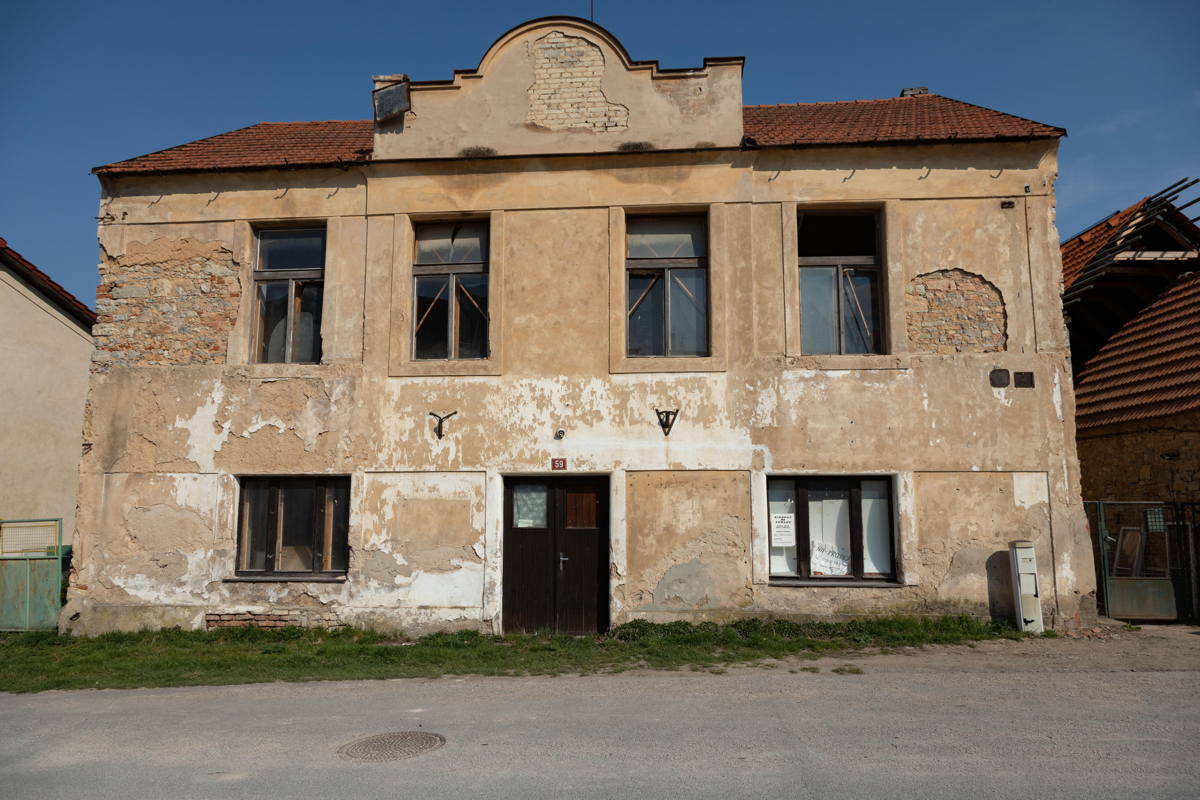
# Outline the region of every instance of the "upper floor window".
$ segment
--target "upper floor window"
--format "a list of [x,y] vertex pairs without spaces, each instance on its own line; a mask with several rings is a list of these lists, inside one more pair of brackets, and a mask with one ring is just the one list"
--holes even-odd
[[882,265],[878,250],[878,215],[874,213],[802,213],[798,220],[798,243],[801,307],[801,349],[804,354],[857,354],[882,353],[884,345],[881,308]]
[[258,231],[257,265],[253,275],[257,308],[256,341],[255,345],[256,361],[264,363],[316,363],[321,361],[321,324],[326,236],[325,228],[289,228]]
[[709,356],[709,319],[706,219],[702,217],[630,217],[627,222],[627,355],[632,356]]
[[414,285],[414,359],[483,359],[489,356],[488,270],[489,228],[487,221],[465,221],[450,223],[432,223],[415,226],[416,250],[413,267]]

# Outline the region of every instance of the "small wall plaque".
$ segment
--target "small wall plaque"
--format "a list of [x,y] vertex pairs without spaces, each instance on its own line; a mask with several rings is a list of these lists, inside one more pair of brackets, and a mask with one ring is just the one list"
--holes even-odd
[[551,458],[551,471],[561,471],[567,469],[567,459],[563,458]]

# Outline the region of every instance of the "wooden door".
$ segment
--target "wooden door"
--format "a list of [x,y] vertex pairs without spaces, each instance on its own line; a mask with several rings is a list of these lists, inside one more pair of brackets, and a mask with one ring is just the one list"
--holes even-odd
[[608,629],[608,570],[607,479],[584,478],[520,478],[506,481],[503,586],[504,628],[507,632],[549,630],[574,634],[591,634]]

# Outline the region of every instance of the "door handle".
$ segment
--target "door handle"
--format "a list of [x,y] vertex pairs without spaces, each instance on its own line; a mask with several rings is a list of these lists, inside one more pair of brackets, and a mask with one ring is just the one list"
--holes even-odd
[[570,559],[562,553],[559,553],[558,558],[560,572],[563,568],[563,564]]

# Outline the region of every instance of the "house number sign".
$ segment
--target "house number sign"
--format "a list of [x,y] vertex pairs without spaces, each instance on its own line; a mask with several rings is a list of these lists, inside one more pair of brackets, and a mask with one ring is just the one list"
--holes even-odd
[[551,470],[557,471],[567,470],[567,459],[563,458],[551,458]]

